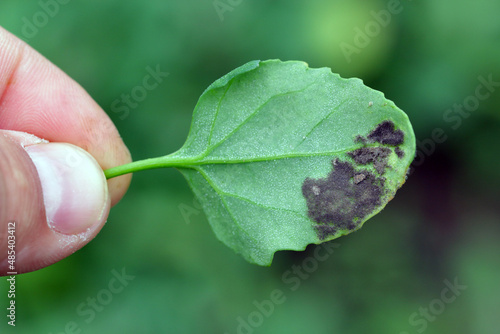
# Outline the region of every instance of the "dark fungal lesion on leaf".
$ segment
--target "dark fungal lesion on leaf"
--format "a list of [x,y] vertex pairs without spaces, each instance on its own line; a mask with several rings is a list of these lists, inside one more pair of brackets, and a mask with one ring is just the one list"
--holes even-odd
[[[324,240],[342,230],[352,231],[358,228],[366,217],[382,204],[382,199],[386,192],[384,175],[386,168],[390,168],[388,161],[389,157],[393,151],[400,159],[404,157],[404,153],[399,147],[404,141],[404,134],[401,130],[397,130],[393,122],[388,120],[381,123],[365,137],[359,135],[354,139],[355,143],[364,145],[362,147],[347,153],[352,160],[343,161],[336,159],[332,161],[332,169],[327,177],[318,179],[306,178],[302,185],[302,193],[307,203],[309,217],[315,223],[313,226],[320,240]],[[367,165],[373,165],[373,170],[367,169]]]
[[396,147],[395,150],[395,152],[400,159],[402,159],[405,155],[404,151],[402,150],[398,147]]
[[307,177],[302,186],[302,192],[308,204],[308,216],[317,223],[315,228],[321,241],[341,229],[353,230],[358,227],[363,218],[381,204],[381,197],[384,190],[384,183],[385,179],[377,177],[374,174],[367,170],[356,171],[351,163],[334,160],[332,165],[333,169],[326,178],[314,179]]
[[[377,125],[375,129],[369,133],[367,137],[357,135],[354,142],[363,144],[363,147],[347,153],[354,161],[357,165],[366,165],[371,163],[379,174],[384,174],[385,168],[388,167],[388,159],[393,149],[397,156],[401,159],[404,157],[404,152],[399,146],[404,143],[404,134],[402,130],[397,130],[394,123],[390,120],[386,120]],[[384,146],[372,146],[378,143]],[[369,147],[368,144],[372,144]]]
[[387,159],[392,150],[384,147],[364,147],[348,153],[348,154],[357,164],[361,165],[365,165],[372,162],[374,167],[379,174],[383,174],[385,169],[387,166]]
[[403,144],[404,140],[404,134],[402,130],[396,130],[393,121],[387,120],[379,124],[367,137],[369,142],[377,142],[381,144],[387,145],[396,146]]

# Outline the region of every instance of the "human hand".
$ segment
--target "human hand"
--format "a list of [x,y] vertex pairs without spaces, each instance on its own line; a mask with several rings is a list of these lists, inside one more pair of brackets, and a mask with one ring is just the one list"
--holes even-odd
[[[40,269],[63,259],[82,247],[95,237],[105,223],[111,206],[117,203],[125,193],[129,185],[131,176],[125,175],[106,182],[102,169],[108,168],[130,162],[130,155],[112,122],[105,113],[80,86],[55,66],[23,42],[0,27],[0,276],[12,271],[22,273]],[[9,269],[8,242],[15,233],[15,270]],[[15,222],[15,232],[8,232],[9,222]]]

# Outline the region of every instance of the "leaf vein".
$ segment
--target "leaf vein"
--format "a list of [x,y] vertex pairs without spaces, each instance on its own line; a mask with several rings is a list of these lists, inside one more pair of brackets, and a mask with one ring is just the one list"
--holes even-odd
[[214,189],[221,199],[221,201],[226,209],[229,215],[233,221],[235,225],[239,227],[245,234],[257,244],[258,244],[258,241],[245,229],[241,226],[239,222],[234,216],[234,215],[230,209],[228,204],[224,199],[222,195],[224,193],[213,181],[201,168],[195,168],[205,179],[210,186]]
[[307,138],[313,131],[317,128],[327,119],[343,105],[348,100],[344,100],[338,105],[326,116],[313,126],[309,132],[304,136],[300,143],[299,143],[295,146],[293,150],[297,149]]
[[287,154],[272,156],[266,156],[247,159],[236,159],[232,160],[224,159],[209,159],[211,158],[205,159],[203,158],[189,165],[197,165],[220,164],[231,164],[246,163],[259,162],[281,160],[287,159],[302,158],[316,157],[329,156],[333,157],[333,156],[351,151],[355,149],[355,147],[351,147],[341,150],[317,153],[297,153]]
[[222,103],[225,98],[227,93],[234,82],[232,79],[227,85],[227,87],[219,101],[216,112],[214,117],[209,135],[208,142],[208,146],[212,145],[211,144],[212,139],[215,126],[219,113],[221,106]]
[[264,106],[268,104],[272,100],[276,98],[288,95],[303,92],[312,86],[317,83],[314,82],[299,90],[292,91],[280,94],[276,94],[270,97],[257,108],[245,119],[239,125],[223,138],[213,146],[208,148],[203,157],[205,157],[229,138],[246,124],[262,110]]

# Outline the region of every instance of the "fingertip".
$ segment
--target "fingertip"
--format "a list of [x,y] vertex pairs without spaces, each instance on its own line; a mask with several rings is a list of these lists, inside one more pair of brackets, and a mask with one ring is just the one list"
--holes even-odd
[[102,170],[93,157],[81,148],[70,144],[60,143],[49,143],[29,146],[25,148],[36,167],[41,184],[47,221],[50,228],[59,233],[70,235],[82,233],[95,226],[103,223],[109,210],[108,186]]
[[[70,255],[81,248],[96,236],[105,223],[110,207],[110,199],[104,174],[96,160],[85,151],[73,145],[58,143],[46,143],[38,138],[24,134],[0,130],[0,228],[6,228],[8,221],[16,224],[16,272],[21,273],[33,271],[50,265]],[[8,271],[7,246],[7,238],[0,238],[0,275],[4,275]]]

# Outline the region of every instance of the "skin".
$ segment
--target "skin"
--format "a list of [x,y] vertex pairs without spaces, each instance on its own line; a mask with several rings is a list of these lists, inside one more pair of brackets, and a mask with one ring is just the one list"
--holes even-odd
[[[128,188],[131,176],[125,175],[106,182],[99,168],[105,169],[127,163],[131,161],[130,155],[117,130],[107,115],[88,94],[85,90],[54,65],[19,39],[0,27],[0,275],[5,275],[8,271],[7,254],[8,221],[16,220],[16,273],[27,272],[43,268],[64,258],[81,248],[96,236],[103,226],[108,216],[110,208],[120,200]],[[78,225],[68,233],[62,233],[48,224],[41,180],[29,152],[35,151],[43,145],[54,145],[41,143],[40,138],[51,143],[67,143],[81,148],[90,154],[86,159],[91,163],[95,163],[98,178],[97,183],[102,182],[103,194],[96,194],[95,198],[103,198],[98,212],[81,212],[77,216],[69,209],[60,213],[59,220],[66,220],[70,224],[73,219],[84,221],[84,232],[78,231]]]

